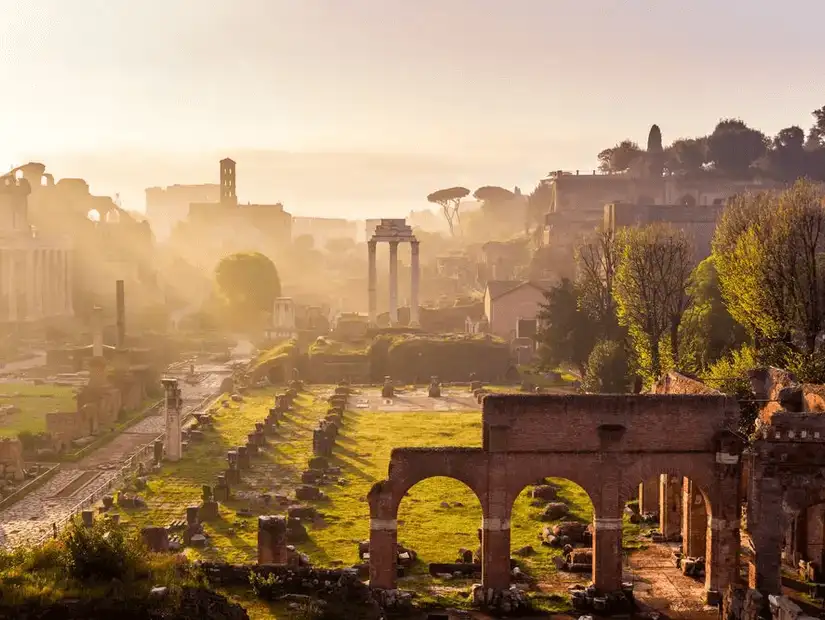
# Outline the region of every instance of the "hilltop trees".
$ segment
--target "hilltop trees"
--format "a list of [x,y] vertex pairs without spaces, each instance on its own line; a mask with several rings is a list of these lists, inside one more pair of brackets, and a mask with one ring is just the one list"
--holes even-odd
[[459,211],[460,201],[470,194],[469,190],[463,187],[453,187],[435,191],[427,196],[427,200],[431,203],[438,204],[441,208],[450,230],[451,235],[455,235],[455,224],[460,224],[460,218]]
[[646,152],[629,138],[598,153],[599,169],[604,172],[617,173],[627,171],[635,161],[643,157],[650,173],[655,176],[661,167],[670,174],[687,175],[719,175],[734,179],[746,179],[758,175],[789,182],[805,177],[825,182],[825,106],[812,111],[814,122],[807,135],[800,126],[792,125],[781,130],[772,138],[738,118],[721,119],[709,135],[679,138],[663,149],[659,127],[655,124],[651,127]]

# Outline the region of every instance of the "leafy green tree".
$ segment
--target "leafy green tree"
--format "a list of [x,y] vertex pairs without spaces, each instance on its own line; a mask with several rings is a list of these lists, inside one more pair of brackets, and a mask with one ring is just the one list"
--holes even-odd
[[627,353],[621,343],[616,341],[599,341],[594,347],[588,359],[582,386],[585,391],[593,393],[608,393],[617,394],[627,392],[630,378],[629,366]]
[[644,153],[637,143],[629,140],[624,140],[610,148],[605,149],[598,154],[599,165],[599,169],[604,172],[614,173],[623,172],[630,168],[630,166],[640,158]]
[[679,333],[682,318],[690,302],[687,287],[693,263],[692,245],[683,232],[663,225],[652,225],[644,227],[622,228],[618,235],[620,252],[614,294],[617,305],[619,322],[628,329],[639,366],[649,383],[659,377],[663,369],[662,348],[670,354],[678,367]]
[[537,317],[541,326],[537,335],[538,353],[542,366],[552,368],[565,364],[569,364],[578,370],[582,377],[585,373],[587,361],[596,339],[596,327],[586,312],[579,307],[579,292],[573,282],[566,278],[545,293],[545,301],[541,306]]
[[278,273],[274,264],[269,258],[258,252],[244,252],[227,255],[218,264],[215,271],[215,278],[218,291],[223,300],[230,315],[239,321],[257,321],[272,311],[274,300],[281,295],[281,287]]
[[825,326],[825,266],[823,260],[825,245],[825,210],[822,193],[814,183],[799,181],[786,191],[738,197],[727,208],[717,227],[713,243],[713,253],[723,297],[730,313],[754,338],[758,346],[778,341],[804,353],[815,354],[817,338]]
[[673,142],[665,151],[665,168],[672,173],[686,175],[695,175],[703,172],[703,166],[708,160],[708,141],[707,137],[697,138],[679,139]]
[[767,150],[768,141],[765,135],[760,131],[749,127],[739,119],[724,119],[718,123],[712,134],[708,138],[708,155],[717,170],[728,175],[738,178],[746,177],[752,164],[764,156]]
[[605,339],[616,338],[618,333],[617,310],[614,295],[616,270],[618,265],[618,247],[615,235],[611,229],[603,229],[588,236],[577,246],[575,255],[576,259],[577,275],[576,283],[579,294],[579,305],[589,316],[598,330],[598,337]]
[[725,356],[745,342],[747,335],[743,327],[736,322],[727,310],[721,292],[713,257],[708,257],[695,268],[690,279],[688,294],[692,301],[691,305],[686,312],[681,326],[679,359],[683,370],[698,372],[705,370],[708,366]]

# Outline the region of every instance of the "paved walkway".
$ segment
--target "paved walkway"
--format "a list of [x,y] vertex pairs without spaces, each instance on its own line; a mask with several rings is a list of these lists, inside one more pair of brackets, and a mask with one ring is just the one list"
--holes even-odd
[[634,595],[638,602],[672,619],[695,620],[716,620],[718,616],[718,609],[704,604],[705,594],[703,581],[684,576],[672,561],[672,554],[680,546],[667,544],[652,544],[645,549],[633,552],[630,556],[628,568],[634,579]]
[[[79,503],[96,489],[114,479],[121,466],[142,447],[156,438],[165,431],[164,413],[162,409],[128,428],[108,443],[94,451],[76,463],[65,463],[52,479],[17,502],[0,512],[0,547],[12,548],[24,544],[37,541],[52,532],[52,524],[63,520],[75,512]],[[227,366],[210,365],[196,366],[195,372],[202,377],[197,384],[181,383],[184,415],[204,409],[211,398],[217,395],[221,382],[229,373]]]
[[422,388],[403,391],[398,390],[393,398],[385,398],[381,396],[381,390],[376,388],[368,388],[354,395],[352,407],[359,410],[394,412],[471,411],[476,412],[480,410],[480,406],[474,396],[465,388],[442,388],[442,396],[438,398],[429,398],[427,388]]

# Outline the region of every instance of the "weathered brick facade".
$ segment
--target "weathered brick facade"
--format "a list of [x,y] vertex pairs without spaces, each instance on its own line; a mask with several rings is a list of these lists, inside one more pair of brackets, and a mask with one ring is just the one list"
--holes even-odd
[[505,589],[510,586],[510,518],[513,502],[524,488],[544,476],[566,478],[578,484],[588,493],[594,505],[593,572],[595,588],[606,593],[620,591],[622,575],[622,510],[628,500],[637,496],[640,483],[662,474],[678,479],[677,494],[681,489],[681,479],[687,476],[700,491],[711,516],[706,519],[706,591],[720,593],[737,578],[739,541],[739,465],[740,441],[729,429],[736,428],[739,415],[737,402],[720,394],[689,396],[651,395],[638,396],[594,395],[571,396],[551,395],[490,395],[484,398],[482,448],[397,449],[392,452],[388,479],[375,484],[369,495],[371,513],[370,580],[373,587],[388,589],[395,587],[396,565],[397,508],[405,494],[415,484],[429,477],[444,476],[462,481],[474,491],[482,505],[482,581],[484,588]]

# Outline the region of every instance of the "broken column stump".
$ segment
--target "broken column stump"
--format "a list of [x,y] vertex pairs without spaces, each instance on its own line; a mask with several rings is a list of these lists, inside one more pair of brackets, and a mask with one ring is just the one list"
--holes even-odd
[[288,564],[287,539],[287,519],[283,516],[259,516],[258,521],[258,564],[284,565]]

